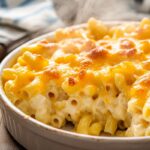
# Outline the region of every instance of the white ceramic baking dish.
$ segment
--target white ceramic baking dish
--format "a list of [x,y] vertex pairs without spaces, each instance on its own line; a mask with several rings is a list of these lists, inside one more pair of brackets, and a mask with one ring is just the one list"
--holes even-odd
[[[6,127],[10,133],[15,139],[17,141],[27,149],[36,150],[113,150],[111,149],[118,150],[142,150],[140,149],[149,150],[150,148],[150,137],[116,137],[96,136],[84,135],[67,131],[62,129],[58,129],[51,126],[49,126],[38,121],[32,118],[25,114],[13,105],[10,101],[5,94],[2,85],[1,77],[0,79],[0,95],[1,101],[0,99],[0,104],[2,111],[4,122]],[[48,37],[52,37],[54,33],[48,33],[25,44],[15,50],[6,57],[2,62],[0,66],[0,75],[1,75],[4,68],[10,66],[10,65],[16,58],[20,53],[20,48],[24,46],[38,41],[44,39]],[[106,23],[109,25],[113,25],[117,23],[115,23]]]

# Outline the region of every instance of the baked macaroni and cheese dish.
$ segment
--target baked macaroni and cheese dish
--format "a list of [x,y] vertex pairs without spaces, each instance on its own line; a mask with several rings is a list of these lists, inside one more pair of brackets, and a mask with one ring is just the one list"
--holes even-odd
[[40,41],[21,48],[21,54],[12,65],[12,66],[3,70],[2,76],[5,93],[14,105],[30,116],[46,124],[59,128],[64,128],[68,123],[73,125],[73,131],[83,134],[95,135],[122,136],[150,136],[150,19],[143,19],[139,24],[131,23],[124,23],[120,25],[108,26],[104,24],[100,21],[93,18],[88,21],[85,27],[80,26],[76,28],[73,27],[57,30],[52,38],[50,37]]

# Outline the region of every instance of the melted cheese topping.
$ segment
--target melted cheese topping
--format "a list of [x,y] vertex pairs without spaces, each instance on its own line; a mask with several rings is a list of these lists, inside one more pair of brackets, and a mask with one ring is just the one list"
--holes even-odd
[[109,27],[105,25],[100,21],[91,18],[88,22],[86,27],[60,29],[56,31],[53,38],[48,38],[25,47],[21,49],[22,53],[17,59],[15,63],[9,68],[4,69],[2,74],[4,89],[6,94],[17,107],[32,117],[47,124],[60,128],[67,125],[68,122],[72,122],[75,131],[85,134],[97,135],[106,134],[120,136],[141,136],[150,135],[150,91],[150,70],[150,20],[144,19],[138,24],[130,23]]

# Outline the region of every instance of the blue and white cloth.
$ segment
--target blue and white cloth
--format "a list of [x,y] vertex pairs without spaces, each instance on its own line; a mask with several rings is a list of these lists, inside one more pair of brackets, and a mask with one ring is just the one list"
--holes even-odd
[[28,30],[33,31],[38,30],[44,28],[48,26],[60,26],[63,24],[55,12],[52,1],[50,0],[0,0],[0,22],[11,24],[15,24],[19,26]]

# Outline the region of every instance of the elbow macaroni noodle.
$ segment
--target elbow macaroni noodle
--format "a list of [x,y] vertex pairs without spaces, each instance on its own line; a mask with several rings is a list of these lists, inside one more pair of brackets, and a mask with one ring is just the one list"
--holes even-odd
[[30,116],[42,122],[55,127],[60,128],[65,127],[70,121],[73,125],[73,131],[83,134],[97,135],[127,136],[150,136],[150,60],[150,19],[143,19],[139,24],[129,23],[125,23],[120,25],[116,25],[112,27],[107,26],[100,21],[94,19],[90,19],[85,27],[60,29],[56,31],[53,38],[47,38],[43,40],[25,47],[21,49],[22,53],[17,59],[15,63],[9,68],[4,68],[2,75],[4,89],[6,94],[14,105]]

